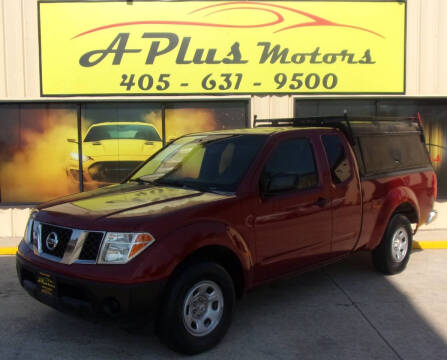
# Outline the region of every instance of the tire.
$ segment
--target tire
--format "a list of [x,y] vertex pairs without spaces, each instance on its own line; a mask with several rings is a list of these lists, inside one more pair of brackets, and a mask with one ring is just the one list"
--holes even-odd
[[205,351],[215,346],[225,335],[231,323],[235,301],[235,291],[233,282],[231,277],[223,267],[216,263],[205,262],[191,265],[185,268],[173,281],[169,288],[157,322],[157,333],[161,340],[174,351],[190,355]]
[[381,242],[377,248],[373,250],[372,255],[373,263],[377,270],[385,274],[390,275],[399,273],[403,271],[408,263],[412,247],[412,230],[410,221],[403,215],[397,214],[392,216]]

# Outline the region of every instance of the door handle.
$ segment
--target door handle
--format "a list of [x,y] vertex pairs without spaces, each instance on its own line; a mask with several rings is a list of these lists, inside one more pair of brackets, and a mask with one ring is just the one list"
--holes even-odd
[[314,204],[321,208],[325,207],[329,202],[330,204],[330,200],[322,197],[319,197],[317,201]]

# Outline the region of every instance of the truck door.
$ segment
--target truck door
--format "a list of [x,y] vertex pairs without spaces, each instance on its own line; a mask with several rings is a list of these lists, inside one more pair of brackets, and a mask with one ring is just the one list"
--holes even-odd
[[354,247],[358,239],[361,227],[362,215],[360,182],[357,174],[354,170],[354,162],[346,141],[338,134],[322,135],[322,140],[331,172],[331,195],[330,195],[332,207],[332,255],[335,256],[351,251]]
[[255,281],[261,282],[317,262],[329,257],[331,242],[331,218],[329,181],[324,181],[321,169],[316,159],[324,159],[324,153],[320,145],[319,137],[298,137],[281,140],[269,154],[260,177],[261,189],[267,187],[262,183],[276,178],[287,182],[291,175],[295,175],[296,179],[293,188],[269,191],[262,190],[255,211],[255,226],[257,257],[257,265]]

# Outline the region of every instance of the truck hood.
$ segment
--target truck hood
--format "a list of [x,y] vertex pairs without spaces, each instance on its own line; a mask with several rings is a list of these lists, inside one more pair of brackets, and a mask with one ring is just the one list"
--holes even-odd
[[195,190],[163,186],[156,186],[144,184],[126,183],[127,184],[114,185],[83,193],[68,196],[40,205],[38,219],[45,222],[62,225],[67,225],[68,220],[73,227],[87,226],[104,217],[125,217],[158,215],[188,207],[230,197],[231,196],[211,193],[206,193]]

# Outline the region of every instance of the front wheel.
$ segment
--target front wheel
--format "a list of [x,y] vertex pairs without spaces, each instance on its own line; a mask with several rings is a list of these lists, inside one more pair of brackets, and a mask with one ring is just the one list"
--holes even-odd
[[377,270],[385,274],[395,274],[403,271],[408,263],[412,246],[412,228],[408,218],[400,214],[396,214],[391,219],[381,242],[377,248],[373,250],[372,255],[373,262]]
[[207,262],[190,265],[173,280],[158,320],[158,333],[162,341],[175,351],[187,354],[195,354],[209,349],[216,345],[225,334],[230,325],[235,301],[235,292],[232,278],[224,268],[216,263]]

